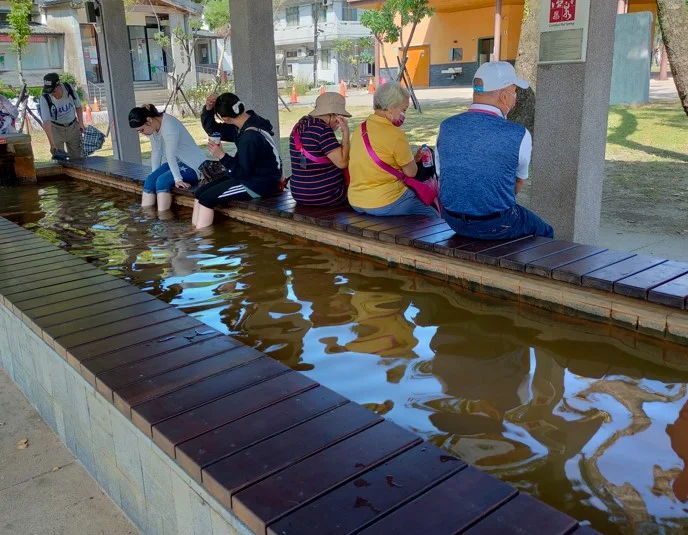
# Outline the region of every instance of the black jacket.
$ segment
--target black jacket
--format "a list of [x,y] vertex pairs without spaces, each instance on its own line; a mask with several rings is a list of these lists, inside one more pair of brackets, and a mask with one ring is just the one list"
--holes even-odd
[[[222,141],[235,143],[237,148],[236,156],[225,155],[221,162],[230,172],[231,177],[262,197],[270,196],[279,192],[280,182],[282,178],[282,169],[278,146],[273,146],[263,133],[274,136],[271,123],[258,115],[253,111],[247,111],[250,117],[240,131],[236,126],[217,122],[212,112],[204,108],[201,119],[203,128],[209,135],[220,133]],[[254,131],[251,127],[259,129]]]

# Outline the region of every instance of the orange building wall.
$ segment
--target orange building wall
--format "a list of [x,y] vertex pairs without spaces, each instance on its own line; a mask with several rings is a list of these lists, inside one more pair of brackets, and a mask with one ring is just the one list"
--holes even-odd
[[[449,63],[449,49],[454,48],[463,48],[463,60],[457,64],[477,61],[478,49],[478,39],[493,37],[494,33],[494,7],[452,12],[439,12],[432,17],[424,20],[417,26],[411,46],[424,45],[430,45],[431,65]],[[501,59],[510,60],[515,60],[517,53],[523,7],[519,5],[508,5],[503,7],[502,14],[502,26]],[[396,65],[395,57],[398,53],[399,43],[385,45],[384,50],[391,67]]]

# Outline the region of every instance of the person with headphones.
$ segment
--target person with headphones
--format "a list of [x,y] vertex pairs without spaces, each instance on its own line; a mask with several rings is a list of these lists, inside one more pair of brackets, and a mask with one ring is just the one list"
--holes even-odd
[[[245,104],[234,93],[225,93],[217,97],[213,95],[208,97],[201,118],[203,127],[209,136],[209,152],[218,159],[227,171],[227,178],[213,181],[199,188],[196,193],[192,222],[198,229],[212,225],[216,206],[226,204],[233,200],[247,200],[271,196],[279,193],[282,176],[282,165],[278,147],[273,138],[274,134],[271,123],[251,110],[247,110]],[[222,141],[236,143],[236,155],[232,156],[225,153],[222,147]],[[216,122],[216,115],[223,122]]]

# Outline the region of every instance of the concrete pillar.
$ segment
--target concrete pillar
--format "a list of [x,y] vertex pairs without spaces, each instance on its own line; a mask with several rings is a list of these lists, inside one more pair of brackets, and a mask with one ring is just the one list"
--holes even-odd
[[74,74],[79,85],[86,89],[87,82],[83,56],[83,52],[79,21],[75,15],[74,10],[68,7],[51,9],[46,14],[46,26],[50,29],[64,33],[64,71]]
[[184,81],[183,88],[189,88],[197,85],[197,76],[195,56],[193,52],[190,58],[187,58],[180,41],[175,34],[175,29],[179,27],[186,34],[190,34],[192,30],[189,27],[188,15],[178,14],[171,14],[169,17],[172,57],[175,69],[174,74],[178,76],[184,73],[190,62],[191,66],[191,70]]
[[[617,3],[606,0],[591,0],[586,61],[581,63],[542,64],[538,66],[532,187],[530,207],[552,224],[557,238],[595,244],[598,238],[604,170],[608,109],[610,94]],[[543,9],[548,9],[549,1],[543,0]]]
[[135,98],[130,54],[128,53],[130,46],[126,23],[124,4],[120,2],[101,2],[99,24],[101,28],[102,43],[101,54],[107,58],[104,64],[104,77],[107,94],[107,105],[112,128],[111,133],[113,142],[114,158],[134,163],[141,163],[141,157],[139,136],[135,130],[130,128],[128,122],[128,114],[135,105]]
[[501,31],[502,9],[502,0],[496,0],[495,5],[494,30],[494,61],[499,61],[501,53]]
[[275,53],[272,0],[230,0],[232,23],[231,44],[234,67],[234,78],[237,95],[244,101],[249,109],[254,109],[257,113],[271,122],[275,132],[275,141],[279,143],[279,122],[277,81],[275,63]]

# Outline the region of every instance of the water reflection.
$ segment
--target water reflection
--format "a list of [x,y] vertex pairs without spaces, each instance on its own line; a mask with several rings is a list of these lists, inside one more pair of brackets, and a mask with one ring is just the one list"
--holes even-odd
[[287,238],[241,224],[227,223],[201,235],[188,229],[189,212],[181,209],[176,220],[158,221],[140,211],[133,196],[80,183],[53,183],[40,188],[3,190],[0,211],[43,236],[199,318],[393,420],[501,478],[607,533],[678,532],[688,529],[688,475],[686,471],[688,448],[687,372],[653,364],[670,353],[688,363],[684,349],[653,342],[624,331],[573,320],[561,321],[546,313],[463,292],[443,284],[317,246],[297,244]]

